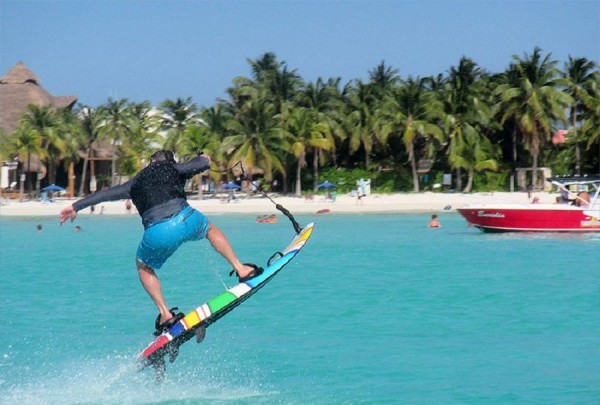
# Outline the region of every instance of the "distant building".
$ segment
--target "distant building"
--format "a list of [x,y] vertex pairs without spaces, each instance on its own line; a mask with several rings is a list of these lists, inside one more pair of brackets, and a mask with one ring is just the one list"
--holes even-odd
[[[27,106],[31,104],[41,107],[51,105],[58,109],[71,109],[79,99],[74,96],[53,96],[40,85],[40,79],[20,61],[0,79],[0,131],[11,134],[17,127],[21,115],[27,111]],[[16,182],[16,162],[11,162],[2,163],[1,187],[5,188]],[[29,166],[19,170],[29,173],[45,173],[46,169],[41,163],[38,156],[32,156]],[[4,155],[4,159],[10,158]],[[21,166],[26,162],[20,162]]]
[[20,116],[27,111],[27,106],[30,104],[41,106],[53,105],[57,108],[66,108],[71,109],[76,103],[78,98],[74,96],[53,96],[41,86],[38,77],[20,61],[3,77],[0,80],[0,128],[7,133],[14,131],[17,127]]

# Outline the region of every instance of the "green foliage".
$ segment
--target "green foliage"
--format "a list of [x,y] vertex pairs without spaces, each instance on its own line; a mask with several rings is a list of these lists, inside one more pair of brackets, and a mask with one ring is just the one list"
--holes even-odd
[[319,184],[326,180],[327,180],[337,185],[338,192],[347,193],[357,188],[356,184],[361,178],[368,179],[372,177],[370,173],[367,170],[358,168],[350,170],[343,168],[333,168],[329,167],[322,170],[319,176]]
[[[396,173],[390,171],[388,172],[381,172],[376,174],[371,180],[371,191],[377,193],[391,193],[399,191],[401,188],[397,181],[400,179]],[[405,188],[409,188],[413,185],[408,184],[403,187]],[[409,183],[410,178],[405,176],[405,180]]]
[[553,159],[547,159],[547,165],[552,171],[552,175],[569,175],[573,174],[573,170],[574,166],[575,158],[574,148],[560,148],[563,150],[556,152]]
[[337,168],[324,168],[319,176],[319,183],[327,180],[338,185],[337,191],[343,193],[347,193],[357,188],[357,183],[360,179],[371,180],[371,191],[375,193],[391,193],[401,191],[412,190],[412,184],[410,180],[410,176],[399,176],[397,171],[390,171],[370,172],[364,169],[358,168],[353,169]]
[[[0,148],[4,161],[19,156],[22,165],[36,155],[44,159],[45,164],[57,166],[60,161],[74,163],[100,145],[105,151],[107,143],[119,149],[116,173],[132,175],[144,165],[153,149],[164,147],[176,149],[179,158],[187,159],[202,149],[212,157],[214,179],[218,181],[226,168],[240,161],[249,175],[282,181],[287,191],[304,192],[314,189],[316,183],[328,180],[338,185],[338,192],[345,193],[355,189],[358,179],[370,179],[372,192],[419,191],[420,182],[426,191],[442,181],[443,174],[463,169],[462,181],[474,191],[507,190],[511,166],[523,164],[549,166],[555,174],[573,174],[579,154],[581,172],[598,168],[600,89],[598,65],[583,58],[570,60],[561,73],[555,62],[536,47],[532,55],[515,56],[505,73],[491,75],[465,56],[446,73],[434,77],[402,79],[395,68],[382,63],[370,72],[369,81],[352,80],[344,85],[336,78],[307,83],[283,61],[279,61],[272,52],[249,61],[250,77],[236,77],[227,92],[228,98],[200,111],[189,97],[163,101],[156,112],[147,102],[139,103],[111,99],[96,109],[84,107],[72,117],[56,115],[53,109],[30,107],[19,128],[11,134],[3,134]],[[555,147],[548,140],[558,126],[580,128],[577,139]],[[85,158],[81,177],[80,194],[96,162]],[[436,160],[425,183],[417,163],[432,158]],[[512,156],[528,150],[530,157]]]
[[503,191],[507,191],[509,188],[510,170],[503,170],[499,172],[495,172],[487,171],[475,173],[474,177],[473,186],[473,192],[484,192]]

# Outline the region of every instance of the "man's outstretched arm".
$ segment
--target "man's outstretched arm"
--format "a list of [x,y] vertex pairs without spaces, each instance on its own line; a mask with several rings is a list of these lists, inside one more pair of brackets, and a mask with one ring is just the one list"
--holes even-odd
[[130,192],[131,180],[125,183],[105,190],[98,191],[82,199],[77,201],[70,206],[62,210],[60,214],[60,220],[61,226],[69,218],[72,223],[75,219],[78,211],[88,207],[94,205],[107,201],[112,201],[130,198]]
[[195,175],[203,172],[210,169],[210,156],[203,154],[187,162],[177,164],[176,167],[179,173],[180,173],[189,179]]

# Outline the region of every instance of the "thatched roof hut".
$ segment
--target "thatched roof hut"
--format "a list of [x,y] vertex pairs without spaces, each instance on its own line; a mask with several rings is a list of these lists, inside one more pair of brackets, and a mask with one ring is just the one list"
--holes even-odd
[[57,108],[72,108],[77,101],[77,97],[73,96],[53,96],[42,87],[40,86],[38,77],[20,61],[3,77],[0,80],[0,128],[6,132],[9,133],[17,128],[20,116],[27,111],[27,105],[31,104],[39,106],[53,105]]

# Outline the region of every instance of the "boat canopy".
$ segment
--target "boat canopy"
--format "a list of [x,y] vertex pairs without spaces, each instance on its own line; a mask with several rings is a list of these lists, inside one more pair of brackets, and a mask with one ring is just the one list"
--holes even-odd
[[575,185],[596,184],[600,184],[600,176],[589,177],[585,176],[581,177],[582,176],[566,176],[564,177],[553,177],[545,179],[553,184],[560,185]]

